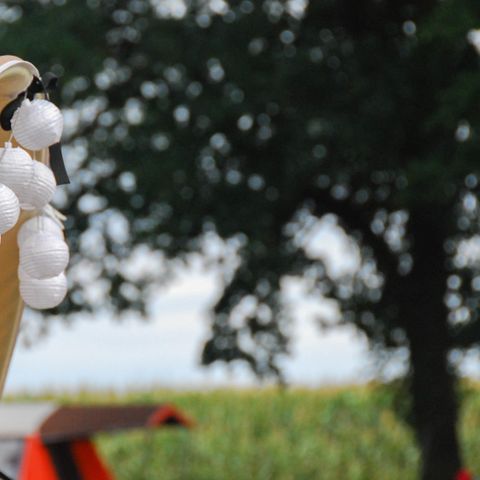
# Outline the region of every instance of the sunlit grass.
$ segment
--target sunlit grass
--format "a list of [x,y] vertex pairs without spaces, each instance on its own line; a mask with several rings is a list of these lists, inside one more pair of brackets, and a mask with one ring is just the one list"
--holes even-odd
[[[193,392],[156,391],[124,395],[84,393],[73,396],[56,397],[57,401],[89,403],[124,403],[128,402],[153,403],[172,403],[197,422],[193,429],[173,428],[101,436],[96,440],[102,455],[115,473],[118,480],[247,480],[255,479],[296,480],[308,479],[333,480],[413,480],[417,478],[419,459],[412,432],[393,411],[393,396],[387,387],[352,387],[342,389],[300,390],[236,390]],[[480,387],[469,382],[461,392],[463,401],[461,431],[467,466],[480,473]]]
[[340,479],[364,480],[414,478],[418,459],[410,433],[396,418],[384,403],[385,399],[380,395],[376,396],[366,389],[351,391],[328,392],[320,391],[279,391],[241,392],[227,391],[203,393],[165,393],[153,394],[147,400],[172,402],[196,419],[198,425],[191,431],[169,430],[150,435],[141,434],[104,438],[100,442],[101,450],[116,472],[119,480],[134,479],[187,479],[205,480],[236,479],[240,480],[255,479]]
[[410,432],[389,409],[389,397],[383,392],[367,388],[323,390],[285,390],[185,392],[158,391],[149,393],[133,393],[122,397],[106,394],[80,394],[75,397],[64,396],[60,401],[97,402],[171,402],[196,421],[194,429],[165,428],[155,432],[132,432],[127,434],[102,436],[98,439],[99,448],[105,460],[112,468],[118,480],[191,480],[312,479],[374,480],[387,478],[391,480],[415,478],[418,456]]

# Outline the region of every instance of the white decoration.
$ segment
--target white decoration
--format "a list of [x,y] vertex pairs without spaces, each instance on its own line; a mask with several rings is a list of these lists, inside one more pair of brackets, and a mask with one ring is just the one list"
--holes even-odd
[[20,204],[24,203],[24,199],[26,196],[30,187],[30,184],[34,176],[34,163],[29,154],[21,148],[13,148],[11,143],[6,142],[4,148],[0,148],[0,182],[7,186],[15,193],[19,200]]
[[46,148],[60,141],[63,128],[63,119],[60,110],[51,102],[44,99],[35,99],[31,101],[26,98],[15,112],[11,120],[13,134],[18,143],[25,148],[36,151]]
[[33,161],[34,167],[34,172],[33,177],[29,186],[22,197],[21,204],[21,208],[27,210],[36,209],[40,209],[50,202],[55,192],[56,186],[55,178],[51,169],[42,163],[37,161]]
[[20,281],[21,282],[25,280],[31,279],[33,277],[28,276],[23,269],[19,266],[18,269],[17,274],[18,272],[18,277]]
[[21,246],[20,251],[20,265],[27,275],[35,279],[41,279],[50,278],[58,275],[66,269],[69,259],[69,250],[67,245],[64,240],[53,234],[46,232],[40,232],[35,235],[28,237]]
[[14,227],[18,220],[20,214],[20,210],[18,198],[12,190],[6,186],[0,183],[0,235],[5,233],[9,230]]
[[22,274],[23,279],[20,282],[20,293],[25,303],[30,307],[36,309],[50,309],[59,305],[65,297],[67,292],[67,280],[65,275],[63,273],[52,278],[44,279],[34,279]]
[[61,239],[63,239],[63,231],[61,226],[53,219],[46,215],[40,215],[32,218],[24,222],[20,228],[17,235],[17,243],[20,248],[27,238],[42,232],[51,234],[56,236]]

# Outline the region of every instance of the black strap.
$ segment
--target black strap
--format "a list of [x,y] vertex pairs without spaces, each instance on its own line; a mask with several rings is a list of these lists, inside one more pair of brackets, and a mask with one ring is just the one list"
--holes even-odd
[[55,91],[57,89],[59,80],[58,76],[51,72],[47,72],[42,76],[41,85],[43,91],[47,97],[48,98],[50,93]]
[[8,131],[12,130],[11,121],[13,116],[15,112],[20,106],[25,97],[25,92],[23,92],[4,107],[0,114],[0,125],[3,130]]
[[54,174],[57,185],[62,185],[69,184],[70,180],[67,172],[63,158],[61,147],[61,143],[59,142],[49,147],[49,152],[50,166]]
[[69,443],[65,442],[60,443],[46,444],[49,453],[59,479],[64,480],[82,480],[82,476],[75,462]]
[[0,470],[0,479],[3,480],[13,480],[13,479],[2,472]]

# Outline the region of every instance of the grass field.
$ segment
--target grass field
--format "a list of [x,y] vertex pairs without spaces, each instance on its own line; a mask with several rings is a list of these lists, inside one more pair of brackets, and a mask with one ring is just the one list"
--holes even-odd
[[[365,387],[334,390],[303,390],[219,391],[199,393],[162,391],[118,397],[112,394],[93,395],[89,394],[61,398],[66,402],[172,402],[196,420],[196,427],[189,431],[178,428],[168,428],[155,432],[136,432],[114,436],[104,436],[97,439],[101,452],[116,474],[118,480],[250,480],[255,479],[294,480],[404,480],[415,479],[419,459],[411,432],[392,411],[393,395],[384,388]],[[461,431],[468,466],[480,473],[480,387],[469,386],[462,389],[463,406]]]

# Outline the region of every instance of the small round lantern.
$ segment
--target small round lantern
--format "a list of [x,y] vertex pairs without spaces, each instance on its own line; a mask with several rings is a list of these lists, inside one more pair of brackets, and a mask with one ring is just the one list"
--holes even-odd
[[20,251],[20,267],[24,270],[26,274],[35,279],[41,279],[50,278],[58,275],[66,269],[69,259],[69,250],[65,241],[57,236],[47,232],[41,232],[27,238],[21,246]]
[[63,119],[60,110],[50,101],[43,99],[35,99],[31,101],[26,98],[15,112],[11,120],[13,134],[18,143],[25,148],[35,151],[43,149],[59,142],[62,134],[63,126]]
[[54,220],[48,216],[44,215],[39,215],[28,220],[23,223],[18,232],[17,239],[17,243],[20,248],[26,239],[39,233],[48,233],[54,235],[59,238],[63,240],[63,231],[59,224]]
[[5,233],[9,230],[14,227],[18,220],[20,214],[20,210],[18,198],[12,190],[6,186],[0,183],[0,235]]
[[44,279],[36,279],[23,275],[23,280],[20,281],[20,293],[24,301],[29,307],[40,310],[53,308],[59,305],[65,297],[67,292],[67,281],[66,277],[63,273],[52,278]]
[[25,189],[25,191],[21,201],[21,207],[26,210],[39,209],[43,208],[52,198],[55,192],[56,186],[55,178],[51,169],[42,163],[37,161],[33,161],[34,170],[32,179],[28,189]]
[[27,280],[32,278],[26,274],[24,270],[23,270],[21,266],[19,266],[18,269],[17,274],[18,272],[18,277],[20,281],[21,282]]
[[15,193],[19,200],[20,204],[22,204],[27,193],[34,175],[34,164],[29,154],[21,148],[13,148],[11,142],[6,142],[4,148],[0,148],[0,182],[7,186]]

